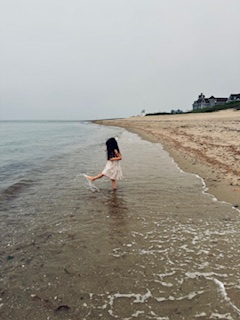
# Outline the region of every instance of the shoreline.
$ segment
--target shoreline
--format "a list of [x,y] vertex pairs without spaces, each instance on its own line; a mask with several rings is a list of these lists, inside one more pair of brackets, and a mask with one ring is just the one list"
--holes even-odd
[[124,119],[98,120],[92,122],[109,126],[115,126],[122,127],[129,131],[136,133],[142,138],[156,143],[160,143],[183,171],[199,175],[204,180],[208,193],[212,195],[219,201],[223,201],[231,203],[235,207],[240,208],[240,145],[239,141],[240,123],[240,112],[232,110],[226,110],[212,113],[168,115],[160,116],[134,117]]

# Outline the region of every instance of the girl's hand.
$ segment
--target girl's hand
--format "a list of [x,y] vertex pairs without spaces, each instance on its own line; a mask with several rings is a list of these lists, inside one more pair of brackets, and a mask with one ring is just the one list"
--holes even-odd
[[122,160],[122,157],[120,153],[116,150],[114,150],[116,157],[111,158],[108,160],[113,161],[117,161]]

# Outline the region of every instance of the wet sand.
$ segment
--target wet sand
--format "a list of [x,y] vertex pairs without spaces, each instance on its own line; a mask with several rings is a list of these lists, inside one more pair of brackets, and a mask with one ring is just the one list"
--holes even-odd
[[219,319],[234,320],[240,317],[239,269],[240,215],[230,204],[214,201],[208,194],[204,193],[202,179],[193,174],[186,173],[180,170],[161,146],[142,139],[137,135],[122,129],[103,126],[93,126],[96,140],[103,136],[118,136],[120,149],[123,155],[122,167],[124,178],[118,185],[118,192],[112,192],[110,180],[104,178],[95,182],[100,192],[94,192],[89,187],[88,181],[80,174],[79,161],[87,174],[93,173],[98,168],[105,149],[104,143],[95,149],[94,157],[89,157],[89,148],[75,151],[53,161],[50,170],[43,170],[37,181],[18,196],[11,198],[3,207],[0,217],[1,234],[0,281],[0,319],[17,320],[33,319],[40,320],[69,319],[73,320],[118,319],[126,320],[145,319],[177,320],[182,319]]
[[160,142],[164,148],[174,159],[184,171],[200,175],[204,180],[208,188],[208,192],[212,194],[219,200],[232,203],[235,207],[240,207],[240,141],[239,137],[240,129],[240,111],[232,110],[227,110],[213,113],[172,115],[159,116],[133,117],[125,119],[107,120],[98,120],[96,123],[107,125],[123,127],[130,131],[135,132],[144,138],[153,141]]

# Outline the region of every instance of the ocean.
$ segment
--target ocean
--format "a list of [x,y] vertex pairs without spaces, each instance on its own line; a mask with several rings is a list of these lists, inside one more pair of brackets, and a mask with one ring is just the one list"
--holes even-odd
[[[240,319],[240,258],[239,254],[240,232],[239,211],[230,204],[218,201],[208,194],[203,181],[200,177],[182,171],[160,144],[147,141],[121,128],[102,126],[88,122],[74,121],[65,122],[53,121],[20,122],[2,121],[0,125],[0,265],[0,318],[4,320],[49,319],[85,320],[90,319],[155,319],[159,320],[184,319]],[[116,137],[123,157],[121,163],[124,179],[117,183],[117,192],[112,191],[110,182],[106,177],[94,182],[94,186],[87,181],[83,174],[95,175],[103,169],[106,161],[105,142],[109,137]]]

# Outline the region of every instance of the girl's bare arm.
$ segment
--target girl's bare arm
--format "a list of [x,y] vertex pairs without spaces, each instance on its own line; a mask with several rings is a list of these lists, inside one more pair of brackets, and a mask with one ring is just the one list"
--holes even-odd
[[110,161],[115,161],[122,160],[122,157],[120,153],[116,150],[114,150],[116,157],[110,158]]

